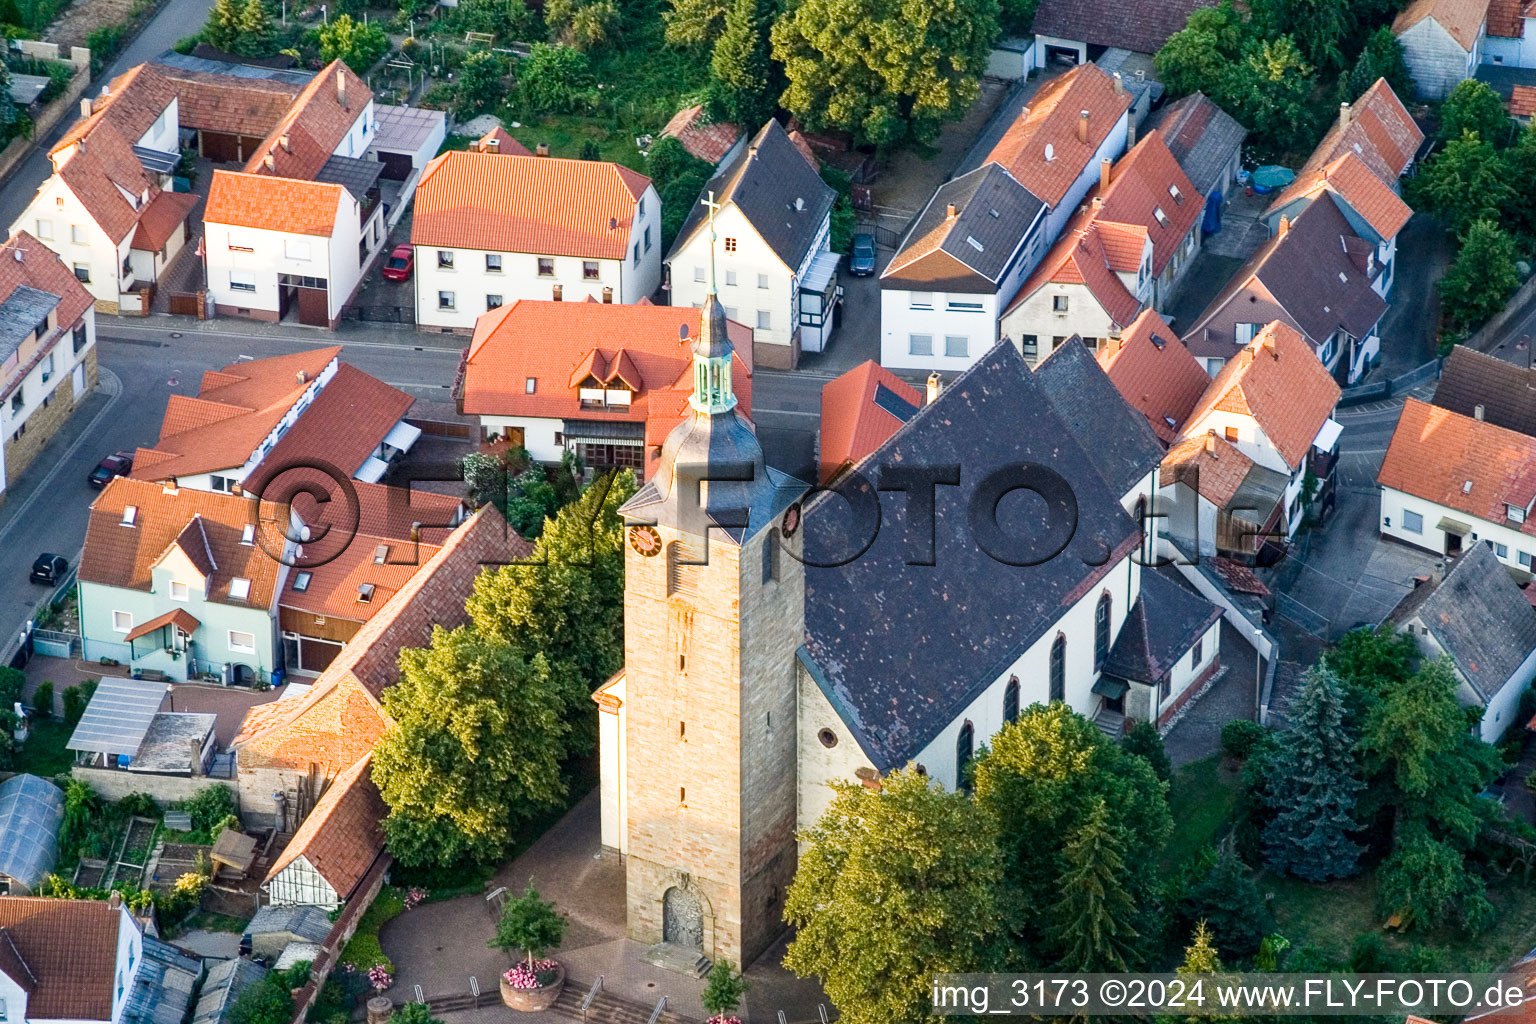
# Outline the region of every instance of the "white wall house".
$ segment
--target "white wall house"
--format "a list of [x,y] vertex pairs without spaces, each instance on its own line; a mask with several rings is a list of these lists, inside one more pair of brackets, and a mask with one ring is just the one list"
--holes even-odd
[[1506,24],[1496,25],[1490,22],[1480,48],[1480,61],[1486,64],[1524,68],[1536,67],[1536,11],[1527,7],[1518,17],[1510,18]]
[[35,897],[0,897],[0,926],[6,928],[8,945],[14,950],[0,965],[0,1001],[11,1024],[119,1024],[138,986],[161,988],[161,1001],[168,995],[175,1000],[178,986],[183,1003],[197,977],[194,960],[184,960],[177,951],[143,935],[141,927],[121,901],[58,900]]
[[1487,4],[1468,4],[1453,0],[1414,0],[1395,17],[1392,29],[1402,47],[1403,56],[1420,97],[1429,100],[1443,100],[1459,82],[1474,76],[1487,27]]

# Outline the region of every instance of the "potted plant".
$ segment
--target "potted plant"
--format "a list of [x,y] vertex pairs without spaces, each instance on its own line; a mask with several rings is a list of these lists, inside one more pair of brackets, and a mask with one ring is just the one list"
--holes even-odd
[[705,1024],[741,1024],[740,1018],[734,1014],[750,985],[729,960],[722,958],[713,965],[707,977],[707,985],[701,997],[701,1001],[708,1016]]
[[559,945],[563,937],[565,922],[551,902],[543,900],[530,883],[523,896],[509,899],[504,905],[495,936],[488,944],[510,955],[514,949],[524,952],[523,960],[501,975],[500,988],[504,1004],[523,1013],[547,1010],[558,998],[565,980],[565,971],[557,961],[542,957],[545,952]]

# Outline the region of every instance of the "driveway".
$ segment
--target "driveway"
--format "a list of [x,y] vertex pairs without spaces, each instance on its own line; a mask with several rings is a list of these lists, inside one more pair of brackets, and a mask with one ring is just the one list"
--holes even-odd
[[1436,326],[1439,320],[1439,299],[1435,284],[1445,272],[1450,258],[1450,246],[1444,229],[1428,215],[1415,214],[1400,233],[1397,245],[1395,280],[1389,298],[1391,304],[1381,323],[1381,357],[1371,376],[1375,378],[1394,377],[1421,365],[1437,355]]
[[1165,736],[1165,745],[1173,766],[1177,768],[1215,753],[1220,749],[1220,733],[1223,726],[1232,720],[1253,720],[1256,702],[1255,673],[1260,667],[1253,644],[1228,621],[1223,620],[1221,628],[1221,674],[1205,693],[1186,706],[1182,715]]

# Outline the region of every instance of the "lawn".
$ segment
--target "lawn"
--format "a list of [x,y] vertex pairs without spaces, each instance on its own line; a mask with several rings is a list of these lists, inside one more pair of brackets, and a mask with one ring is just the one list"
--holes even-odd
[[18,772],[30,773],[48,779],[70,772],[73,762],[73,754],[64,748],[74,729],[61,721],[41,721],[34,719],[29,722],[29,736],[25,744],[17,754],[15,767]]
[[1194,856],[1215,842],[1225,830],[1235,808],[1238,796],[1239,772],[1223,765],[1221,754],[1216,754],[1188,765],[1174,774],[1171,784],[1169,802],[1175,830],[1164,849],[1162,857],[1162,874],[1168,878]]

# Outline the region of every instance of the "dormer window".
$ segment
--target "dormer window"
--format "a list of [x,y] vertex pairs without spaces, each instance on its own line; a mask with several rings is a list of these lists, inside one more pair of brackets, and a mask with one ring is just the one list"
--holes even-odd
[[376,547],[373,562],[377,565],[381,565],[386,564],[389,553],[389,545],[385,544],[381,544]]
[[138,510],[136,506],[129,505],[124,508],[121,521],[121,525],[131,527],[135,525]]
[[245,600],[249,597],[251,582],[249,579],[236,577],[231,580],[229,593],[231,600]]
[[1510,504],[1506,506],[1507,510],[1507,517],[1511,522],[1518,523],[1523,523],[1526,518],[1526,514],[1527,510],[1523,507]]
[[1184,200],[1183,194],[1176,184],[1169,183],[1168,190],[1169,194],[1173,199],[1177,205],[1182,205]]
[[357,600],[358,603],[366,604],[371,603],[375,590],[375,585],[371,583],[364,583],[359,586]]
[[255,528],[254,524],[245,524],[242,529],[241,544],[248,546],[253,545],[255,533]]

